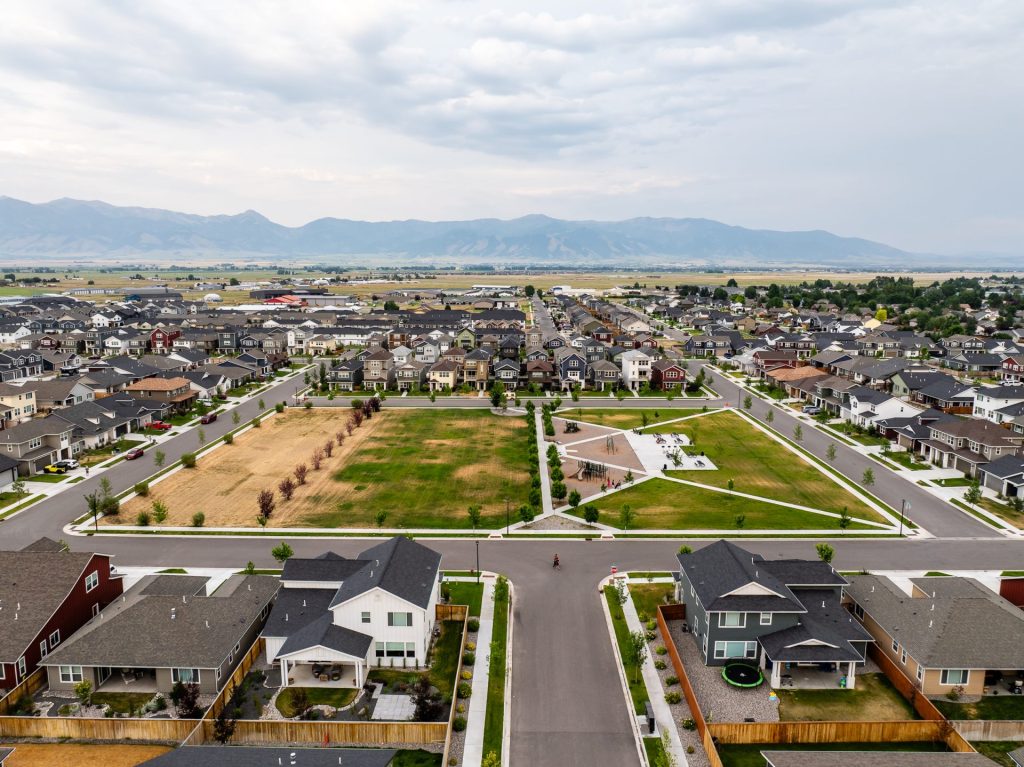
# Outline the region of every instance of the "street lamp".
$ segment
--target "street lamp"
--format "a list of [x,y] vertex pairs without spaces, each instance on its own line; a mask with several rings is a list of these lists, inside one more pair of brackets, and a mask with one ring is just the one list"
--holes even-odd
[[506,535],[510,534],[509,533],[510,527],[510,499],[506,496],[504,500],[506,505]]
[[479,546],[479,540],[475,540],[476,550],[476,569],[477,583],[481,582],[480,581],[480,569]]
[[899,535],[902,537],[903,533],[904,523],[904,518],[906,513],[910,508],[910,503],[906,499],[902,499],[901,502],[900,525]]

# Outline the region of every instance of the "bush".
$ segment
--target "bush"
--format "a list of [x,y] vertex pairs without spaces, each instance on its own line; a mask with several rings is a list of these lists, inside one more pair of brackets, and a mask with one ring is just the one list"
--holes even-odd
[[136,495],[144,497],[148,496],[149,492],[149,483],[144,481],[134,484],[134,491]]
[[463,681],[465,682],[460,682],[457,688],[457,697],[461,699],[465,699],[470,697],[472,693],[471,685],[467,682]]
[[663,660],[658,659],[654,661],[654,667],[658,670],[663,670],[667,668],[667,663]]
[[677,704],[681,702],[682,698],[681,694],[676,691],[666,692],[664,697],[666,702],[670,704]]
[[196,467],[196,457],[194,453],[184,453],[181,457],[181,463],[183,467],[191,469]]
[[223,438],[223,442],[228,445],[232,445],[234,437],[232,433],[226,433]]
[[275,412],[280,413],[284,412],[285,407],[284,403],[275,403]]
[[659,645],[655,650],[656,654],[660,656],[663,656],[667,654],[667,647]]
[[456,732],[463,732],[466,728],[466,721],[465,717],[460,716],[456,716],[453,720],[452,725],[452,729]]
[[468,620],[468,630],[474,633],[478,631],[480,623],[478,618],[473,617]]
[[161,523],[165,521],[168,515],[167,505],[161,501],[157,500],[152,503],[152,514],[153,518],[157,523]]
[[149,526],[151,519],[150,512],[143,510],[137,513],[136,522],[137,526],[145,527]]
[[670,676],[665,679],[665,683],[670,686],[678,684],[679,680],[677,676]]
[[467,666],[471,666],[475,665],[475,653],[471,652],[464,652],[462,660],[463,664]]
[[463,669],[460,675],[462,679],[467,681],[472,679],[473,674],[471,670],[467,669]]
[[686,718],[681,721],[681,725],[683,729],[688,731],[692,731],[696,728],[695,722],[692,718]]
[[259,428],[261,425],[261,421],[259,417],[252,419],[251,424],[253,428]]
[[192,527],[203,527],[205,522],[205,514],[200,511],[196,511],[192,516]]
[[474,642],[467,642],[465,645],[465,649],[468,651],[475,652],[476,648],[476,643]]

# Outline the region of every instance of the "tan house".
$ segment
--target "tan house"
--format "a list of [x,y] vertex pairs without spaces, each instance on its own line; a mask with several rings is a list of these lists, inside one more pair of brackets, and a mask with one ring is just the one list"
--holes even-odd
[[952,692],[969,695],[1006,694],[1024,671],[1024,612],[972,579],[957,577],[928,577],[911,579],[905,589],[886,577],[871,575],[850,576],[846,594],[848,608],[874,638],[879,649],[903,671],[927,696],[940,697]]
[[310,355],[319,356],[334,353],[337,349],[337,341],[333,336],[327,335],[314,335],[307,339],[306,344],[306,349]]
[[2,428],[7,428],[30,419],[36,411],[36,404],[35,391],[5,383],[0,383],[0,422],[2,422]]
[[460,368],[458,363],[447,360],[441,360],[430,367],[428,371],[428,382],[430,390],[434,391],[442,389],[446,386],[453,390],[457,387]]
[[182,376],[166,378],[154,377],[140,380],[129,384],[124,390],[131,396],[140,399],[151,399],[170,404],[177,410],[182,411],[188,409],[197,395],[196,391],[192,390],[190,381]]

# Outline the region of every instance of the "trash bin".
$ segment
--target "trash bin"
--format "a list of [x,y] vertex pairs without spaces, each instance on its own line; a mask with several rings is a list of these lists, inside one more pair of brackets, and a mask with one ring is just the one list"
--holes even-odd
[[655,724],[656,724],[652,706],[650,701],[645,701],[645,712],[647,720],[647,725],[649,734],[655,734]]

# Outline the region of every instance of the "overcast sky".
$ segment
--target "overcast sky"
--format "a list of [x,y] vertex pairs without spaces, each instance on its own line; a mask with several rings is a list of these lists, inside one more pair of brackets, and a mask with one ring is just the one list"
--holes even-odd
[[7,0],[0,29],[0,193],[36,202],[64,196],[209,214],[253,209],[291,226],[322,216],[365,219],[513,217],[533,212],[571,218],[619,219],[637,216],[707,217],[747,227],[832,230],[919,251],[952,252],[984,250],[1024,253],[1024,3],[1019,0],[726,0],[625,3],[602,0],[508,3],[505,8],[458,0],[428,4],[373,2],[175,2]]

